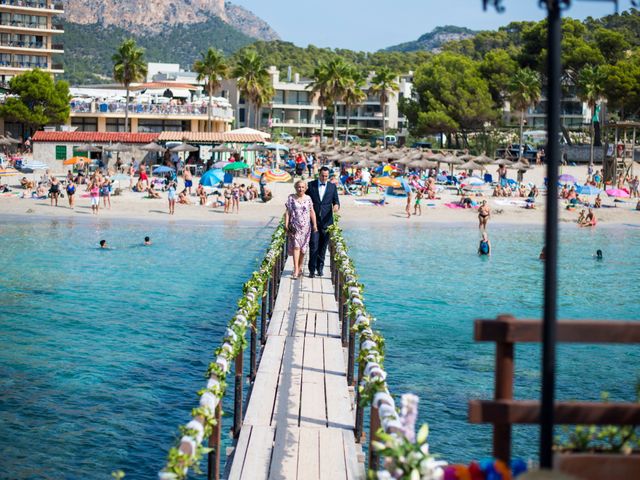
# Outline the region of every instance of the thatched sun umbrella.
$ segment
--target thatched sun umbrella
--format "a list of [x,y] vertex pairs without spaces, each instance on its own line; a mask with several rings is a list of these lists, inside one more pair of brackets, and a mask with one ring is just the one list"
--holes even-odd
[[463,163],[457,166],[456,168],[460,170],[472,170],[470,171],[477,170],[482,170],[483,166],[479,164],[472,160]]
[[505,166],[509,167],[513,165],[515,163],[505,158],[500,158],[494,161],[494,165]]

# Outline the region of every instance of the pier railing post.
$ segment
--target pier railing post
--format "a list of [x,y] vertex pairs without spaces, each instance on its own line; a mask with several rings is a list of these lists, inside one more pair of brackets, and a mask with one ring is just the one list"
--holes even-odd
[[358,372],[356,388],[356,405],[355,428],[354,432],[356,443],[360,443],[364,440],[363,436],[364,420],[364,409],[361,405],[360,384],[363,374],[364,370],[364,366],[360,363],[358,366]]
[[372,405],[370,409],[370,433],[369,437],[368,458],[368,466],[369,470],[377,471],[379,467],[379,456],[377,452],[372,448],[372,442],[378,441],[377,432],[380,427],[378,409]]
[[212,433],[209,439],[209,446],[212,450],[208,455],[208,463],[207,480],[219,480],[220,476],[220,461],[221,439],[222,403],[222,399],[220,399],[215,411],[216,424],[214,425]]
[[[514,353],[514,343],[508,342],[496,342],[496,349],[495,400],[513,400]],[[493,424],[493,453],[495,457],[508,463],[510,462],[512,429],[511,424],[505,423]],[[512,316],[498,316],[499,319],[515,320]]]
[[249,377],[252,384],[255,380],[257,367],[257,316],[254,316],[251,323],[250,342],[250,368]]
[[348,324],[349,329],[348,336],[348,361],[347,382],[349,386],[354,386],[354,381],[355,353],[356,335],[353,330],[354,320],[351,315],[347,312],[344,317],[344,322]]
[[241,349],[235,359],[234,408],[233,437],[238,439],[242,425],[242,408],[243,378],[243,349]]
[[268,291],[267,293],[268,288],[265,288],[262,298],[261,303],[261,315],[260,336],[261,334],[260,340],[263,346],[266,342],[267,318],[267,308],[268,310],[267,302],[267,297]]
[[346,307],[345,296],[342,287],[342,273],[339,273],[338,278],[338,282],[340,286],[338,294],[338,299],[339,321],[341,322],[342,330],[341,341],[342,339],[342,347],[344,348],[348,347],[349,337],[349,322],[348,315],[346,312]]
[[268,316],[271,317],[273,313],[273,310],[275,302],[274,296],[275,289],[274,287],[275,283],[274,272],[275,268],[272,268],[270,274],[268,282],[268,290],[269,294],[268,307],[269,305],[268,312]]

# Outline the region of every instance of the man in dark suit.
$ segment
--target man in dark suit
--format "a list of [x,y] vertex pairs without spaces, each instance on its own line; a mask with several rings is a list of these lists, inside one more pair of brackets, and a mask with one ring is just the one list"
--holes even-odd
[[333,223],[333,213],[339,210],[340,204],[336,185],[328,181],[329,171],[328,167],[322,167],[319,172],[318,179],[308,183],[307,195],[311,197],[317,221],[318,231],[311,234],[309,249],[309,267],[310,277],[314,277],[317,272],[318,277],[323,275],[324,261],[329,239],[329,235],[327,230]]

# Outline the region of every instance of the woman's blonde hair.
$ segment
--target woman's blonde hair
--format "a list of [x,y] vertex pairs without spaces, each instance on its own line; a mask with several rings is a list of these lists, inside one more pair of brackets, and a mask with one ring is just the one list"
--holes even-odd
[[304,184],[305,186],[305,190],[307,185],[305,181],[301,179],[297,180],[294,184],[294,188],[295,188],[300,184]]

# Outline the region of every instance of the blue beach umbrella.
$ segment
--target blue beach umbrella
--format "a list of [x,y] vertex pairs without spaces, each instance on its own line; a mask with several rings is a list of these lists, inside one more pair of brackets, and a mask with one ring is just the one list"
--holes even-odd
[[203,174],[200,180],[200,184],[204,186],[216,186],[221,183],[224,179],[224,171],[220,169],[212,169],[214,170],[209,170]]
[[157,166],[153,171],[154,174],[162,174],[172,172],[174,171],[174,169],[170,167],[166,166]]
[[578,186],[576,190],[579,194],[584,195],[595,195],[599,194],[603,191],[602,190],[594,186],[590,185],[581,185],[583,186]]

